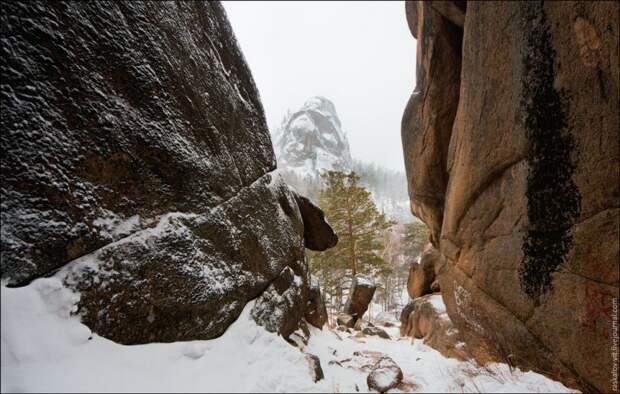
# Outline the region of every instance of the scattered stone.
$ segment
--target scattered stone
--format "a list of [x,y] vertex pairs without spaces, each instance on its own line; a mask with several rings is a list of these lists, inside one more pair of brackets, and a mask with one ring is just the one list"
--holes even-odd
[[367,335],[378,336],[385,339],[391,339],[391,338],[387,332],[380,328],[374,327],[365,327],[362,331],[363,333]]

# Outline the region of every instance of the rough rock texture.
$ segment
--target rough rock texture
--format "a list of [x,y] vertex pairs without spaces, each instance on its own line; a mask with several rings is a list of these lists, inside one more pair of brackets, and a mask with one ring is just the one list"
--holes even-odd
[[304,226],[304,243],[306,248],[317,251],[324,251],[336,245],[338,241],[338,237],[330,226],[326,223],[323,211],[307,198],[295,193],[295,198],[303,220]]
[[2,277],[15,284],[49,272],[74,259],[142,227],[139,220],[134,228],[110,230],[105,224],[130,218],[150,219],[169,212],[199,212],[215,207],[234,196],[276,166],[257,91],[220,5],[204,3],[163,3],[156,8],[140,1],[106,5],[95,3],[28,2],[7,4],[2,13],[2,151]]
[[307,278],[307,273],[303,272],[296,275],[292,268],[286,267],[281,273],[256,300],[254,306],[251,311],[251,315],[258,324],[264,326],[269,332],[277,332],[285,338],[286,338],[298,328],[298,325],[305,313],[305,307],[308,296],[308,287],[303,278]]
[[419,261],[411,263],[409,273],[407,284],[407,289],[408,293],[411,298],[416,298],[433,292],[432,284],[434,283],[436,278],[435,275],[436,267],[439,263],[440,257],[436,249],[433,248],[432,245],[428,245],[425,249]]
[[308,303],[305,314],[305,320],[312,325],[320,329],[321,329],[328,320],[328,316],[326,306],[323,299],[318,281],[312,280],[311,279],[309,287]]
[[612,374],[612,300],[619,297],[619,114],[619,6],[618,2],[471,2],[465,7],[440,3],[446,10],[437,10],[436,3],[406,2],[407,18],[418,45],[417,85],[404,114],[402,132],[412,209],[432,230],[431,240],[446,262],[438,278],[449,316],[471,343],[486,338],[490,350],[524,368],[532,368],[585,390],[611,391]]
[[434,298],[440,301],[440,295],[427,295],[412,300],[403,310],[400,317],[401,324],[400,331],[401,336],[410,336],[420,339],[424,338],[424,343],[440,352],[447,357],[452,357],[460,359],[466,359],[469,354],[464,343],[461,342],[461,337],[448,316],[442,302],[433,302]]
[[403,376],[402,370],[400,368],[390,357],[385,356],[378,360],[367,377],[367,384],[369,389],[375,390],[381,393],[385,393],[390,389],[395,388],[402,382]]
[[353,278],[349,294],[349,297],[345,306],[345,313],[353,317],[353,325],[359,319],[361,319],[368,308],[374,294],[376,287],[372,281],[368,278],[358,274]]
[[[3,5],[2,22],[1,98],[2,112],[1,275],[10,285],[19,285],[57,270],[68,285],[80,292],[79,313],[86,324],[97,333],[124,344],[213,338],[222,334],[248,301],[269,290],[259,301],[276,294],[299,303],[302,317],[307,295],[307,268],[304,261],[304,223],[294,196],[279,176],[272,176],[275,160],[258,93],[220,4],[213,2],[176,2],[156,3],[130,1],[109,3],[85,2],[13,2]],[[279,282],[289,278],[292,271],[295,280],[283,292]],[[289,332],[289,322],[278,327],[281,332]]]

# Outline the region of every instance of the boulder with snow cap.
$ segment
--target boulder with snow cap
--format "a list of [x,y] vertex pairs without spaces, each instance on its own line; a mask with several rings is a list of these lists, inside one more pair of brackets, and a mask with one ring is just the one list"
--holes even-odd
[[369,389],[384,393],[391,389],[395,388],[403,381],[403,373],[400,367],[388,356],[385,356],[378,360],[367,377],[367,384]]
[[345,307],[345,312],[353,317],[353,326],[357,320],[362,318],[368,307],[376,290],[376,286],[373,281],[369,278],[358,273],[353,279],[352,282],[347,303]]

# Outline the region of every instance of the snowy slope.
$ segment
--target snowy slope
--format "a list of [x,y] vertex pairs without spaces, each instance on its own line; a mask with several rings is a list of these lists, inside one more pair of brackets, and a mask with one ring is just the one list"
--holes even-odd
[[256,324],[250,318],[251,302],[246,306],[239,319],[220,337],[214,340],[123,346],[96,335],[71,315],[79,296],[63,286],[57,277],[36,280],[22,289],[1,286],[1,392],[341,392],[368,391],[366,384],[367,372],[360,370],[366,359],[355,352],[382,352],[393,358],[401,367],[411,390],[423,392],[570,392],[565,386],[532,372],[510,371],[507,365],[493,364],[484,371],[470,364],[446,358],[423,344],[421,340],[398,339],[397,328],[388,328],[392,341],[370,336],[362,340],[328,330],[311,329],[311,338],[305,351],[319,356],[326,378],[314,384],[304,353]]

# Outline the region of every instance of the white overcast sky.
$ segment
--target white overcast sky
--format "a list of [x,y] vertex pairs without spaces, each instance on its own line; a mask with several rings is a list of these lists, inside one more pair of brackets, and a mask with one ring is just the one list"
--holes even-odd
[[374,162],[393,169],[404,170],[400,129],[402,112],[415,85],[415,42],[408,29],[403,1],[350,2],[301,2],[223,1],[224,5],[238,41],[249,65],[260,93],[270,129],[274,131],[287,109],[296,110],[311,96],[322,95],[334,103],[350,142],[352,156],[356,159]]

